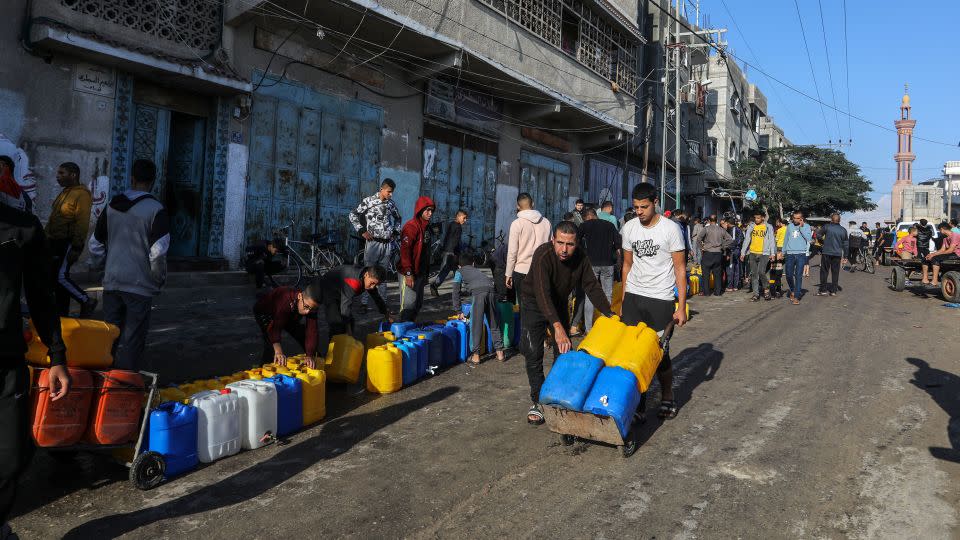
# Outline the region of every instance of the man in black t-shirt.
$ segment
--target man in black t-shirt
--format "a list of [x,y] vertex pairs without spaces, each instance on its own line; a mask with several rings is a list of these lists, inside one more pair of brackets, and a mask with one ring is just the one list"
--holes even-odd
[[[460,209],[453,220],[448,224],[443,236],[443,255],[441,268],[435,279],[430,285],[431,292],[435,298],[439,296],[438,288],[443,282],[449,273],[457,271],[458,265],[458,255],[460,251],[462,228],[469,218],[466,210]],[[459,283],[454,283],[454,287],[459,287]]]

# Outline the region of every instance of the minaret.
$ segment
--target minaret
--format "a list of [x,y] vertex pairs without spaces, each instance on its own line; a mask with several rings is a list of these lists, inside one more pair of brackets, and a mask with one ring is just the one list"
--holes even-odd
[[911,106],[906,83],[905,89],[900,108],[900,117],[895,123],[898,136],[897,151],[894,156],[897,167],[897,173],[896,180],[893,186],[891,206],[893,221],[899,220],[901,215],[903,186],[912,185],[912,164],[916,157],[912,150],[912,136],[916,121],[910,118]]

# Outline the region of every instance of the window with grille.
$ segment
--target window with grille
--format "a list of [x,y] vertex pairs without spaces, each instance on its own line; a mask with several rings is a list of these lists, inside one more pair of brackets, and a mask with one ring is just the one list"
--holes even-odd
[[928,192],[915,192],[914,197],[914,206],[917,207],[923,208],[927,207],[928,203]]
[[177,43],[199,51],[211,51],[218,45],[221,28],[221,2],[185,0],[60,0],[61,5],[85,16],[92,17],[128,28],[143,34],[145,41],[156,38]]
[[552,45],[573,56],[582,64],[604,78],[616,83],[619,88],[631,94],[635,93],[641,82],[638,74],[639,44],[628,36],[616,30],[599,15],[581,2],[576,0],[477,0],[504,14],[511,20]]

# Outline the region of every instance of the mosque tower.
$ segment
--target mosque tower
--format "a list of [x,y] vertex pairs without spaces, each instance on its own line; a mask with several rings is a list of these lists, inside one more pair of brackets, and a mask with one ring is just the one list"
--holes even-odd
[[897,171],[896,180],[893,186],[891,204],[892,218],[895,222],[900,219],[902,207],[902,193],[904,186],[912,185],[912,164],[916,157],[912,150],[912,136],[916,121],[910,117],[911,107],[907,84],[905,89],[900,108],[900,118],[895,122],[898,138],[897,150],[894,155],[894,159],[897,165]]

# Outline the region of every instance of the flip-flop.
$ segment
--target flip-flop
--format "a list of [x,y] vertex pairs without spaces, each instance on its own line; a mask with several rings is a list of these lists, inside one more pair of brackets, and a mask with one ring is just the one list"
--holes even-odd
[[[534,425],[542,425],[545,421],[543,413],[539,405],[533,405],[530,409],[527,414],[527,420],[529,424]],[[531,417],[536,418],[532,420]]]
[[676,417],[678,412],[677,406],[674,400],[663,400],[660,405],[658,413],[658,418],[663,419],[671,419]]

